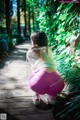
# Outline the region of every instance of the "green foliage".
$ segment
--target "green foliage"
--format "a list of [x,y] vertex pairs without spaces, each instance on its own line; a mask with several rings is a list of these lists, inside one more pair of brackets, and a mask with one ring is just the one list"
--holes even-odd
[[14,45],[19,44],[25,41],[23,37],[19,34],[13,34],[12,37],[13,43]]
[[[25,0],[26,2],[26,7],[30,7],[33,8],[35,7],[36,8],[38,4],[38,0]],[[22,0],[20,2],[22,10],[24,10],[24,1]]]
[[38,0],[27,0],[27,5],[31,6],[29,7],[33,7],[37,6],[38,2]]
[[[58,115],[55,115],[60,117],[57,119],[61,120],[71,120],[71,119],[75,120],[79,120],[80,118],[80,111],[79,113],[80,109],[80,95],[78,95],[80,94],[76,95],[72,98],[71,98],[69,102],[68,102],[64,105],[64,109],[62,110],[58,113],[56,114]],[[59,118],[60,118],[61,119],[59,119]]]
[[[49,42],[49,46],[50,44],[55,52],[57,50],[59,54],[56,56],[59,60],[60,59],[66,56],[70,59],[67,60],[72,59],[69,57],[73,57],[69,55],[70,51],[69,46],[73,41],[76,41],[79,36],[79,21],[78,16],[79,18],[79,11],[78,13],[79,8],[75,7],[74,4],[70,3],[71,4],[58,4],[55,14],[54,11],[52,15],[51,11],[52,13],[52,7],[53,7],[52,5],[48,7],[49,6],[44,5],[40,10],[40,11],[39,15],[40,14],[39,18],[40,24],[39,23],[40,27],[40,30],[43,30],[47,34]],[[55,47],[56,45],[56,49],[55,51]],[[75,47],[78,48],[80,47]],[[74,63],[74,60],[73,61]]]
[[7,34],[0,34],[0,38],[4,39],[9,43],[10,38],[9,37]]
[[[79,6],[71,3],[69,4],[61,4],[57,2],[56,8],[54,5],[55,5],[55,1],[53,4],[50,4],[51,1],[49,0],[49,4],[45,3],[40,9],[38,20],[41,22],[39,22],[40,30],[44,31],[48,37],[48,41],[50,46],[52,47],[54,59],[55,59],[56,66],[58,71],[63,78],[66,84],[67,82],[68,86],[68,92],[71,93],[79,92],[80,90],[80,61],[76,61],[75,63],[75,57],[80,56],[80,54],[77,53],[78,50],[80,50],[80,43],[77,44],[71,47],[71,45],[79,39],[80,39],[80,35],[79,16]],[[63,110],[65,115],[69,113],[74,111],[79,108],[80,110],[80,103],[79,105],[80,100],[80,96],[78,95],[77,95],[71,99],[70,102],[67,107],[67,112],[66,110],[66,106],[65,109]],[[78,117],[80,117],[76,111],[77,118]]]
[[0,53],[3,53],[8,51],[8,44],[6,40],[5,39],[1,39],[0,37]]
[[1,46],[1,50],[2,52],[4,48],[6,50],[4,51],[12,50],[14,48],[15,44],[14,45],[14,40],[10,38],[7,34],[0,34],[0,38],[4,40],[6,42],[2,45]]
[[[70,94],[70,92],[73,93],[71,92],[75,92],[78,91],[76,92],[80,91],[80,69],[75,67],[73,69],[71,66],[71,62],[70,64],[71,60],[66,64],[66,62],[63,62],[66,60],[62,59],[56,62],[58,63],[56,64],[57,68],[58,71],[63,78],[65,82],[69,85],[69,89],[68,89]],[[74,90],[74,88],[75,88],[75,89]]]

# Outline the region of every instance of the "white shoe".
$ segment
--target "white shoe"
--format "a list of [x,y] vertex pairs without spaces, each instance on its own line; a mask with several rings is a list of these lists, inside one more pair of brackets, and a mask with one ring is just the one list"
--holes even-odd
[[52,96],[48,96],[47,100],[48,98],[48,103],[51,103],[49,104],[54,105],[56,102],[56,97]]
[[35,105],[39,105],[40,103],[40,97],[39,96],[35,96],[33,99],[34,106]]

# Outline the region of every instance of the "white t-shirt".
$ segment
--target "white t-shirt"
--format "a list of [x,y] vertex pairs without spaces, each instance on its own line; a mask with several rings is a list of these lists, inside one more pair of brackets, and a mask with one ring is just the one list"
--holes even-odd
[[[52,55],[52,52],[49,46],[48,48],[45,47],[39,47],[37,48],[32,48],[28,50],[27,54],[27,58],[29,62],[30,63],[33,70],[38,70],[42,68],[50,68],[54,70],[55,70],[55,67]],[[39,54],[36,53],[38,50]],[[48,49],[48,50],[47,51],[47,49]]]

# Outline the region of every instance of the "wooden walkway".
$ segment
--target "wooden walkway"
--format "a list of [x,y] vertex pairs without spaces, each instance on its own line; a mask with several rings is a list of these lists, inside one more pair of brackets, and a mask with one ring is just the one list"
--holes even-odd
[[[34,95],[33,91],[30,89],[28,84],[29,78],[31,74],[31,69],[29,64],[27,60],[26,62],[26,53],[27,51],[30,47],[31,46],[29,42],[28,44],[27,42],[25,43],[20,45],[16,47],[16,49],[3,61],[2,62],[0,66],[0,120],[54,120],[53,113],[52,114],[53,108],[53,106],[48,105],[45,103],[44,96],[41,96],[42,99],[40,104],[39,107],[34,106],[32,100],[32,99]],[[4,117],[4,119],[1,118]]]

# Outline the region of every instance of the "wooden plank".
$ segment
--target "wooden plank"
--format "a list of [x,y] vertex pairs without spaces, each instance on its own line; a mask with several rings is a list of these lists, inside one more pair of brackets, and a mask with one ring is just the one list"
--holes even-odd
[[21,102],[32,102],[32,98],[34,97],[30,96],[32,97],[28,96],[15,96],[17,97],[12,97],[8,98],[0,99],[0,102],[4,103],[8,103]]
[[53,113],[48,113],[50,114],[35,114],[29,115],[25,115],[21,116],[23,115],[15,116],[21,120],[29,120],[27,119],[32,120],[55,120],[52,114]]
[[[18,119],[21,120],[30,120],[28,115],[20,115],[15,117]],[[32,118],[32,120],[33,120],[33,119]]]
[[25,108],[21,108],[17,109],[19,108],[13,109],[7,109],[7,113],[8,112],[12,115],[26,115],[39,114],[43,114],[47,113],[48,114],[52,112],[51,110],[44,110],[46,111],[42,110],[41,110],[35,107],[31,108],[33,107],[27,107]]

